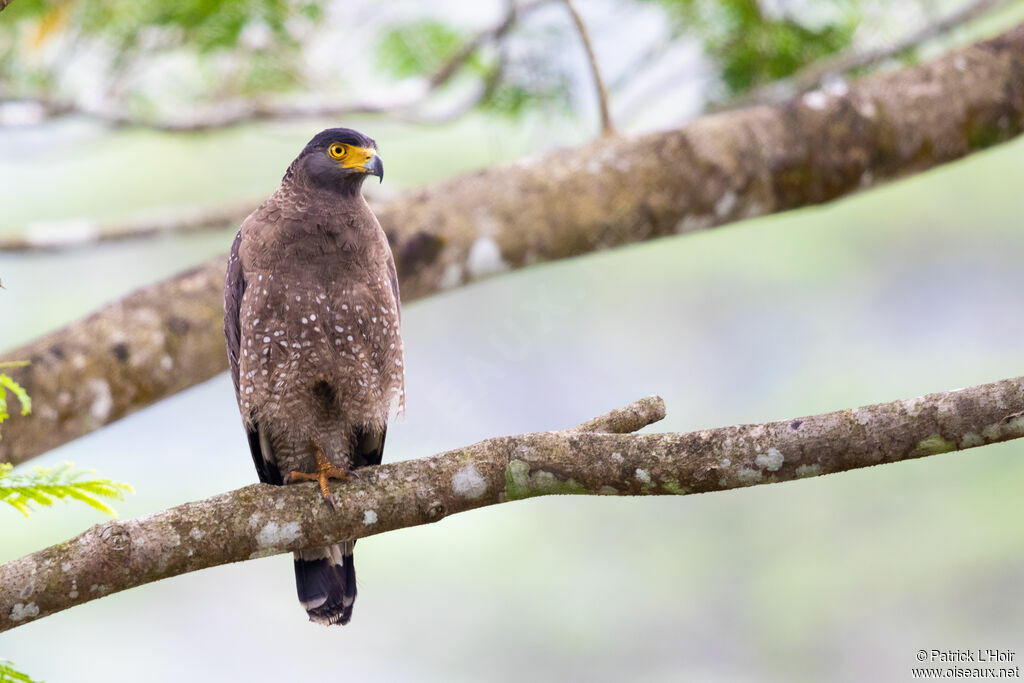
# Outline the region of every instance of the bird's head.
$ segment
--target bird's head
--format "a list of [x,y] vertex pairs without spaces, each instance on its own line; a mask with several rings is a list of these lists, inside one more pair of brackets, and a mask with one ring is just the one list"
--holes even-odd
[[375,141],[359,132],[348,128],[330,128],[316,135],[306,146],[293,164],[293,168],[306,175],[311,182],[317,186],[343,193],[357,193],[366,177],[370,175],[383,179],[383,167],[381,158],[377,153]]

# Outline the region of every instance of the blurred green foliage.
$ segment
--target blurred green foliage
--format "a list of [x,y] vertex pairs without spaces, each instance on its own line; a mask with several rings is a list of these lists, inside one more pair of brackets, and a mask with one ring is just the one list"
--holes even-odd
[[[110,63],[102,69],[105,93],[142,116],[159,116],[159,99],[175,85],[146,92],[130,79],[162,53],[188,54],[196,61],[192,74],[201,75],[203,87],[187,96],[211,101],[333,87],[310,79],[309,55],[303,52],[312,39],[347,27],[324,23],[326,0],[185,0],[171,4],[160,0],[62,0],[19,0],[3,13],[5,21],[0,27],[0,93],[17,97],[48,95],[61,91],[62,72],[84,46]],[[809,64],[849,48],[866,0],[822,0],[810,17],[764,9],[769,4],[752,0],[633,0],[662,7],[672,26],[670,41],[693,37],[701,41],[716,70],[726,97],[790,75]],[[534,22],[525,14],[514,28],[503,35],[499,46],[485,40],[458,65],[457,74],[484,83],[479,108],[494,113],[516,117],[531,108],[568,107],[574,85],[571,61],[558,58],[566,44],[577,40],[571,22]],[[473,36],[440,12],[386,22],[372,38],[378,72],[394,80],[433,76],[466,46]],[[50,53],[49,37],[65,36]]]
[[[298,89],[302,83],[300,53],[304,28],[323,18],[323,4],[317,0],[186,0],[170,3],[159,0],[102,0],[98,2],[18,0],[4,12],[4,24],[0,31],[0,92],[29,97],[56,89],[62,71],[73,61],[78,48],[109,59],[109,68],[103,69],[109,91],[120,87],[118,80],[155,56],[179,50],[200,58],[229,55],[242,58],[234,61],[228,79],[220,70],[211,75],[211,96],[249,95]],[[65,37],[58,46],[59,58],[51,60],[44,49],[48,40],[59,33]]]
[[99,2],[28,0],[17,0],[5,13],[5,20],[13,23],[26,18],[38,19],[37,30],[46,31],[72,26],[76,32],[86,36],[99,35],[116,46],[135,45],[146,32],[160,31],[163,46],[187,45],[202,53],[236,47],[246,26],[254,22],[262,22],[268,28],[273,41],[288,45],[295,42],[286,25],[288,17],[299,15],[315,21],[322,17],[322,4],[314,0],[185,0],[169,3],[158,0],[103,0]]
[[27,675],[15,669],[12,662],[8,660],[0,660],[0,683],[43,683],[35,681]]
[[813,26],[802,24],[797,17],[768,15],[758,0],[643,0],[661,5],[673,20],[675,35],[692,35],[701,39],[708,54],[715,62],[728,94],[737,94],[759,85],[791,75],[801,68],[850,46],[854,32],[861,18],[860,0],[825,0],[821,3],[828,6],[828,20]]
[[[455,70],[483,81],[485,86],[477,106],[486,112],[515,118],[531,107],[556,107],[563,110],[569,105],[572,82],[562,63],[549,58],[564,37],[558,30],[522,28],[514,39],[522,48],[513,64],[502,57],[503,47],[486,46],[486,41],[468,54]],[[391,26],[383,32],[377,44],[377,65],[384,73],[394,78],[431,77],[452,65],[452,61],[474,38],[436,18],[409,21]]]
[[[437,71],[450,59],[455,55],[465,39],[464,35],[452,27],[435,19],[422,19],[391,27],[384,31],[379,40],[377,48],[378,65],[386,72],[397,78],[427,75]],[[479,65],[479,60],[473,60],[474,65]]]

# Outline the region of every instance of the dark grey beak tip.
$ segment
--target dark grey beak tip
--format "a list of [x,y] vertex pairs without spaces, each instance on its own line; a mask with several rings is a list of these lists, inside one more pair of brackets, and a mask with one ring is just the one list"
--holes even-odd
[[382,183],[383,179],[383,164],[380,156],[375,155],[366,163],[366,174],[377,176]]

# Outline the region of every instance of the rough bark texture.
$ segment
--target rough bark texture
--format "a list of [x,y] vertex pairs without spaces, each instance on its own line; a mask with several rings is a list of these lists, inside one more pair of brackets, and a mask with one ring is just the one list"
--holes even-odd
[[132,520],[99,524],[77,537],[0,566],[0,632],[75,605],[125,589],[202,568],[302,549],[438,521],[448,515],[492,504],[551,494],[620,495],[685,495],[790,480],[969,448],[1024,436],[1024,376],[969,388],[797,419],[692,432],[638,435],[613,433],[639,427],[664,415],[660,399],[647,399],[634,406],[570,430],[496,438],[431,457],[370,468],[357,480],[332,486],[340,508],[334,512],[322,504],[313,484],[280,487],[258,484]]
[[93,431],[131,412],[221,372],[226,368],[226,353],[221,330],[223,313],[221,298],[210,295],[223,289],[224,270],[207,265],[189,270],[171,280],[138,291],[77,322],[7,355],[30,361],[30,366],[9,371],[26,389],[34,401],[32,414],[5,421],[0,445],[0,459],[16,462]]
[[[1024,24],[1000,36],[919,66],[857,82],[843,95],[815,92],[781,105],[731,112],[703,118],[680,130],[637,137],[606,138],[582,148],[553,152],[520,164],[486,170],[410,192],[375,208],[392,244],[406,301],[509,269],[652,238],[703,229],[749,217],[825,202],[883,181],[939,165],[1018,135],[1024,126]],[[149,288],[0,358],[34,360],[17,378],[29,390],[39,408],[33,416],[8,422],[0,444],[0,461],[20,462],[225,369],[220,328],[212,312],[220,308],[224,258],[216,258],[188,273]],[[141,325],[124,315],[126,308],[142,311]],[[195,307],[196,316],[181,315],[187,306]],[[187,291],[187,305],[176,299]]]

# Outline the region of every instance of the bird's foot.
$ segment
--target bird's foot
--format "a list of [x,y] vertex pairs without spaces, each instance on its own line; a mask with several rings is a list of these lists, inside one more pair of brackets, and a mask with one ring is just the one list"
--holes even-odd
[[331,478],[342,482],[352,480],[352,473],[329,462],[322,449],[314,441],[312,445],[317,465],[316,471],[312,473],[293,471],[289,474],[289,480],[293,482],[298,481],[315,481],[319,483],[320,490],[324,500],[332,509],[337,509],[336,501],[329,489],[328,482]]
[[348,481],[352,478],[349,471],[330,465],[324,468],[318,468],[316,472],[312,473],[308,473],[299,471],[292,471],[289,476],[291,481],[315,481],[319,483],[320,490],[324,500],[332,509],[336,509],[336,501],[329,489],[328,484],[328,480],[333,479],[343,481]]

